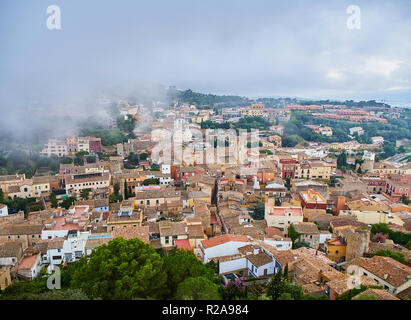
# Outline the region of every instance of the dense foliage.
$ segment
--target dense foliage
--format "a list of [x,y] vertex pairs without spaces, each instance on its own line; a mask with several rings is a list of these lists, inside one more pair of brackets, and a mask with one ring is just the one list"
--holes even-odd
[[374,224],[371,229],[371,235],[372,237],[378,233],[381,233],[389,236],[387,237],[395,242],[394,243],[402,245],[411,250],[411,235],[410,233],[406,233],[399,231],[394,231],[389,228],[387,224],[383,223],[379,223],[381,224]]

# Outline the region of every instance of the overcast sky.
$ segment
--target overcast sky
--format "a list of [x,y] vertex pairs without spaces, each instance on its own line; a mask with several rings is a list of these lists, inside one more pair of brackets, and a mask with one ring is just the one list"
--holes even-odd
[[[277,1],[273,0],[173,0],[0,0],[0,108],[14,108],[13,99],[52,92],[58,97],[56,103],[108,85],[127,86],[145,82],[175,85],[179,88],[221,94],[234,94],[250,96],[285,96],[315,98],[362,99],[383,99],[392,104],[411,104],[411,0],[378,1],[334,0]],[[62,30],[48,30],[46,26],[46,8],[53,3],[61,7]],[[361,30],[349,30],[346,24],[349,14],[345,11],[351,3],[361,8]]]

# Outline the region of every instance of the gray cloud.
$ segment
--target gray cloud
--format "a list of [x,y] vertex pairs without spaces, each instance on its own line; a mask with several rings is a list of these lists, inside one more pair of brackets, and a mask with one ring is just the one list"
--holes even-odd
[[46,28],[46,9],[50,1],[3,0],[0,5],[0,105],[3,122],[9,125],[22,118],[29,122],[33,117],[26,109],[35,100],[50,113],[67,109],[81,113],[90,99],[108,88],[132,92],[145,83],[158,83],[220,94],[297,96],[311,98],[325,98],[356,99],[371,98],[391,100],[396,104],[411,104],[411,34],[411,4],[405,0],[398,0],[391,3],[380,0],[373,1],[357,0],[362,12],[362,30],[348,30],[346,26],[347,14],[346,9],[353,1],[268,1],[226,1],[208,0],[150,1],[54,0],[54,4],[60,5],[62,12],[62,31],[51,31]]

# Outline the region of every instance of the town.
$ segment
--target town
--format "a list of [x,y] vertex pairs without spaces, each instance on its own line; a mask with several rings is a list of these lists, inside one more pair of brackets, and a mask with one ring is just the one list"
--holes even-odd
[[[410,300],[411,294],[411,110],[373,101],[307,101],[285,98],[267,98],[255,99],[210,95],[168,87],[168,100],[142,103],[135,99],[106,97],[97,101],[111,115],[98,123],[90,123],[73,135],[49,137],[40,145],[28,145],[23,152],[15,147],[3,148],[0,155],[0,299],[96,299],[289,300]],[[52,291],[46,284],[49,276],[61,273],[61,288]]]

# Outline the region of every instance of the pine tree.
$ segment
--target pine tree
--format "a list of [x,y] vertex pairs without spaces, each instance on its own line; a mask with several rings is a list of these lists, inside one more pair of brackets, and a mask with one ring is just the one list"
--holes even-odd
[[287,263],[284,269],[283,276],[284,279],[287,280],[288,280],[288,263]]
[[51,192],[50,195],[49,200],[50,198],[51,207],[53,208],[57,208],[58,206],[58,202],[56,198],[56,196],[54,192]]

